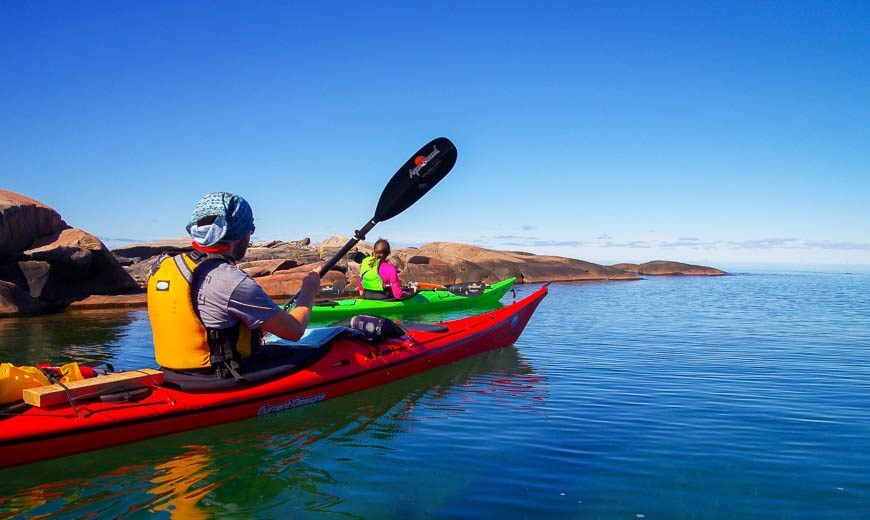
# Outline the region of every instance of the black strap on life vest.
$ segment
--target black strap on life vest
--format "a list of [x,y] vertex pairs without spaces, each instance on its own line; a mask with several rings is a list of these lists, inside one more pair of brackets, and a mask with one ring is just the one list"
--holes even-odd
[[244,379],[239,373],[240,366],[239,361],[241,357],[238,352],[236,346],[241,325],[239,323],[232,327],[222,329],[206,328],[207,336],[207,340],[210,350],[210,363],[218,373],[220,377],[227,377],[231,376],[238,381]]
[[[206,330],[207,341],[210,351],[210,363],[219,377],[232,377],[239,382],[245,379],[239,372],[241,356],[236,347],[240,335],[241,321],[232,327],[220,329],[207,327],[203,324]],[[191,298],[193,298],[194,278],[195,273],[207,263],[212,261],[234,264],[234,259],[226,255],[209,254],[194,250],[188,256],[197,264],[192,272],[179,254],[175,257],[175,261],[180,271],[191,286]],[[259,329],[254,329],[251,335],[251,348],[252,354],[260,345],[260,336]]]

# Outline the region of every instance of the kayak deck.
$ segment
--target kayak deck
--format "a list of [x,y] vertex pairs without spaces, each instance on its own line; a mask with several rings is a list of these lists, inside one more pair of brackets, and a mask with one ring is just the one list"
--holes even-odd
[[150,386],[149,392],[133,401],[117,403],[94,400],[41,408],[33,407],[6,416],[0,415],[0,467],[12,466],[136,441],[167,434],[283,411],[381,385],[480,353],[508,346],[516,341],[547,292],[545,285],[522,300],[486,313],[441,323],[442,327],[429,327],[422,330],[412,329],[402,336],[375,341],[354,335],[340,335],[325,346],[322,357],[298,371],[258,384],[236,386],[229,390],[198,392],[184,391],[157,384]]

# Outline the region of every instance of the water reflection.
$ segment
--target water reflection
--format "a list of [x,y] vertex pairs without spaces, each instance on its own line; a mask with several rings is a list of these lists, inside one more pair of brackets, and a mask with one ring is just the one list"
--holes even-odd
[[0,517],[16,514],[80,517],[95,513],[104,516],[125,516],[128,512],[146,514],[163,513],[175,518],[197,518],[228,514],[246,516],[282,516],[294,512],[328,511],[340,514],[348,471],[357,480],[381,478],[377,455],[394,449],[399,437],[427,422],[454,416],[468,415],[469,408],[482,405],[533,410],[541,399],[542,385],[534,371],[512,346],[387,385],[316,405],[240,422],[160,438],[129,445],[0,471]]
[[[174,458],[164,463],[156,465],[153,469],[158,473],[150,481],[154,486],[148,490],[148,494],[158,498],[149,509],[153,512],[168,511],[173,518],[195,519],[211,517],[206,510],[199,505],[201,500],[217,487],[219,483],[204,484],[206,479],[214,473],[213,462],[209,447],[200,445],[189,447],[189,451],[183,456]],[[141,507],[148,507],[147,503]]]
[[0,319],[0,361],[16,364],[32,364],[47,362],[58,364],[70,361],[106,361],[116,357],[127,335],[129,326],[135,322],[143,319],[143,311],[93,310],[91,311],[72,311],[35,317]]

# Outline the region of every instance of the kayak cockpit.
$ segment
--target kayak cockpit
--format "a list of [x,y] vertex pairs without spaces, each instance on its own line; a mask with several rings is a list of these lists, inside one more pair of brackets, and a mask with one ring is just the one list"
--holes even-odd
[[327,354],[336,338],[343,337],[353,337],[365,340],[371,347],[372,357],[381,353],[380,345],[392,339],[404,337],[410,329],[437,333],[449,330],[446,326],[438,324],[420,324],[406,325],[378,316],[358,315],[349,320],[347,325],[308,329],[299,341],[284,340],[273,335],[267,335],[263,346],[252,356],[241,363],[240,377],[227,377],[215,371],[178,371],[163,368],[163,386],[187,392],[200,392],[221,391],[241,386],[255,385],[288,375],[311,366]]
[[346,327],[327,327],[307,330],[304,336],[297,341],[285,340],[270,334],[265,339],[264,345],[257,350],[253,356],[242,361],[238,377],[225,377],[215,370],[197,371],[180,371],[163,368],[163,386],[189,392],[200,392],[221,391],[244,385],[254,385],[284,376],[305,368],[322,358],[329,350],[333,340],[341,335],[354,332]]

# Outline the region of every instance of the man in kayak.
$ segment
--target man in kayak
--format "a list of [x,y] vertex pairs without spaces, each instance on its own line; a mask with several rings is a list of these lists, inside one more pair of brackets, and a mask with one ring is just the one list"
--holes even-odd
[[373,254],[363,259],[360,266],[359,294],[366,299],[401,299],[412,296],[414,293],[403,292],[396,267],[386,261],[391,252],[390,243],[384,239],[378,239],[373,246]]
[[255,229],[252,209],[243,197],[225,192],[208,193],[198,201],[186,228],[193,240],[193,252],[161,257],[152,269],[147,292],[148,310],[153,332],[156,360],[161,367],[177,371],[217,373],[222,377],[239,377],[240,362],[251,356],[260,345],[262,331],[270,332],[282,338],[296,341],[302,336],[309,321],[311,305],[320,285],[318,271],[313,271],[304,277],[295,308],[288,312],[283,311],[250,276],[236,267],[235,263],[244,257]]

